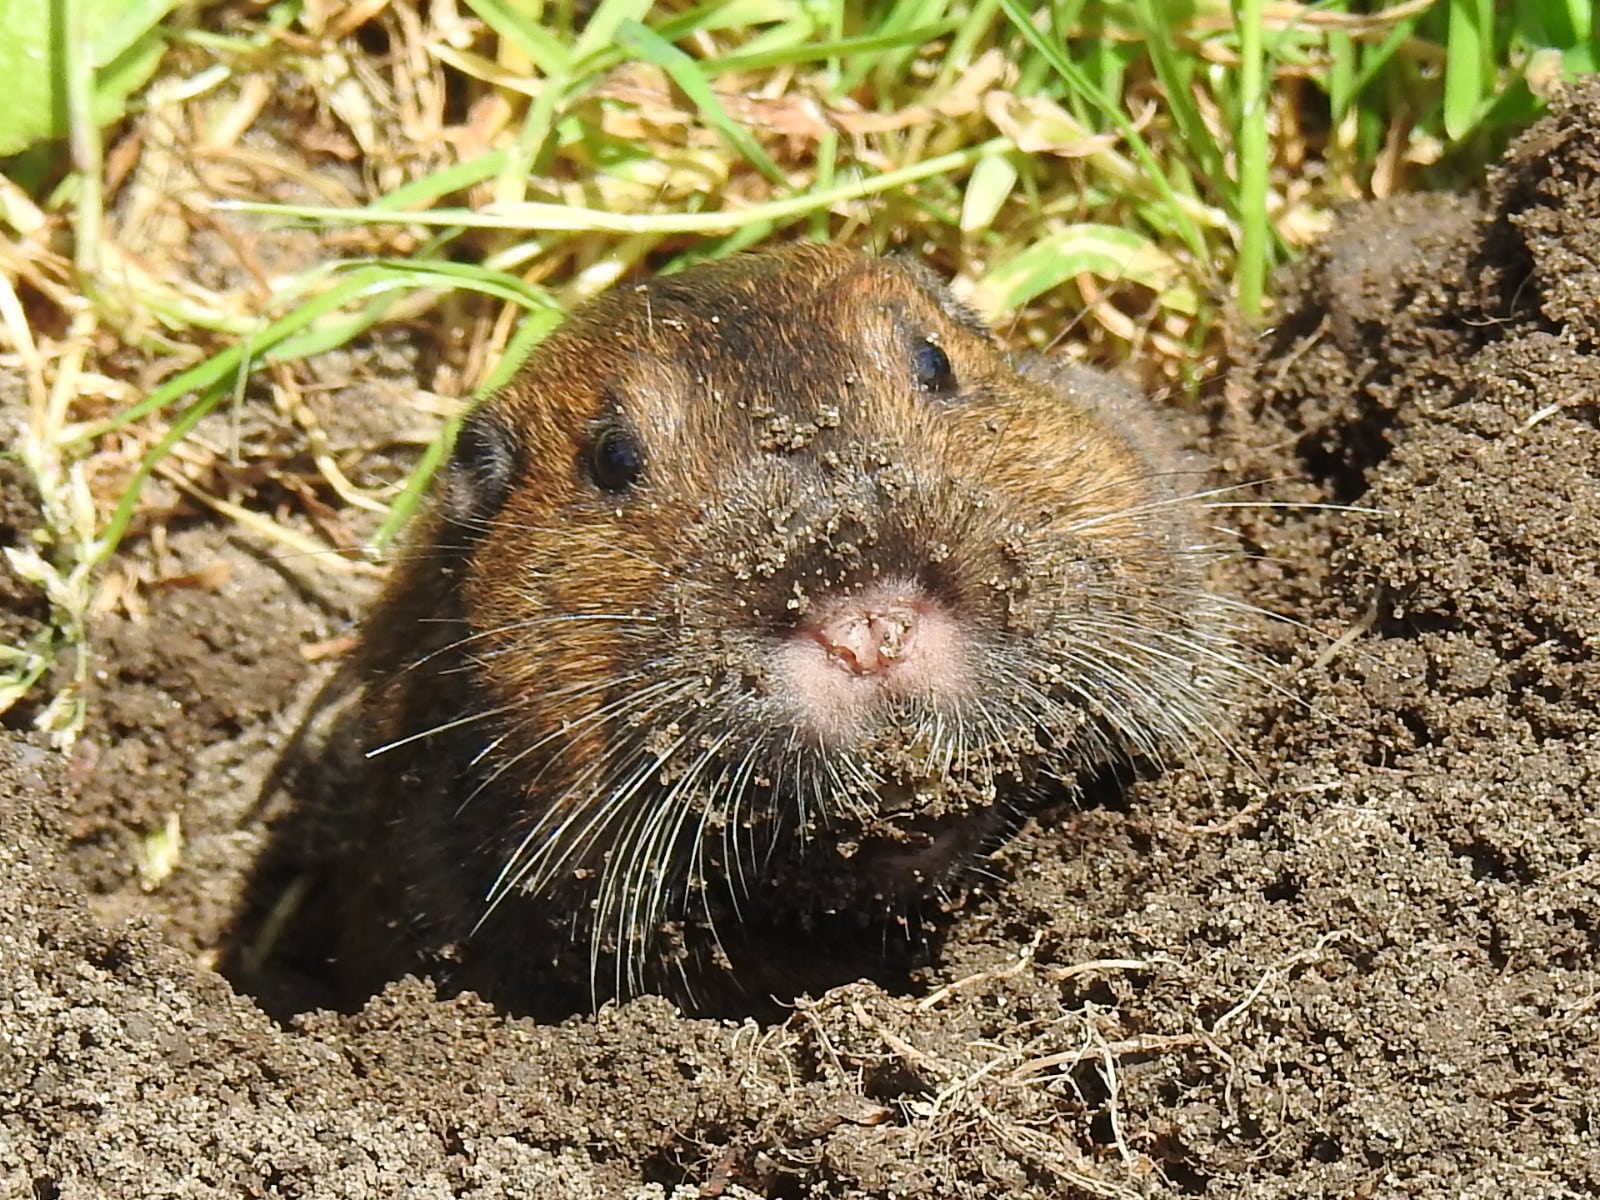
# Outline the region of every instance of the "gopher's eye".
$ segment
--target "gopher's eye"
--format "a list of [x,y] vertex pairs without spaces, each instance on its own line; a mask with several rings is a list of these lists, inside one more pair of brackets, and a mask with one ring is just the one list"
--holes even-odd
[[595,485],[605,492],[624,492],[637,480],[643,469],[644,457],[642,449],[633,435],[620,425],[608,424],[597,429],[588,451],[588,471]]
[[925,339],[916,343],[912,351],[912,364],[915,381],[921,390],[937,394],[947,394],[956,390],[957,385],[948,356],[942,348],[933,341]]

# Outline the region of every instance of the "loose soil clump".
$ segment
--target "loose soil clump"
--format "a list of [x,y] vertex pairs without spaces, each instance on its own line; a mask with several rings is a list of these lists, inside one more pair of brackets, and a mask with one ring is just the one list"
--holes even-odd
[[[146,613],[103,616],[92,731],[69,762],[16,732],[0,739],[0,912],[0,1193],[45,1196],[654,1196],[903,1197],[1083,1195],[1558,1197],[1600,1194],[1600,489],[1600,82],[1588,83],[1514,146],[1481,200],[1410,198],[1357,210],[1282,283],[1280,318],[1195,425],[1232,479],[1274,479],[1273,496],[1354,508],[1218,510],[1257,554],[1236,563],[1238,591],[1289,619],[1271,637],[1283,665],[1229,754],[1136,783],[1105,804],[1042,813],[987,866],[992,876],[906,995],[861,982],[804,1002],[782,1023],[694,1021],[652,997],[552,1025],[505,1017],[470,996],[440,999],[428,982],[398,982],[353,1015],[319,1009],[281,1025],[213,969],[278,819],[267,778],[323,679],[307,648],[347,635],[370,581],[313,583],[205,521],[175,539]],[[187,838],[176,872],[147,893],[122,863],[176,810]],[[0,582],[9,628],[38,621],[28,590]],[[6,524],[17,528],[20,479],[0,473]]]

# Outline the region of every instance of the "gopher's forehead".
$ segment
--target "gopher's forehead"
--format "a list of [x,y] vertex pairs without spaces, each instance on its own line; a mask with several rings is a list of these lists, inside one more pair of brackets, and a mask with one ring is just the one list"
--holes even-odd
[[676,276],[661,277],[613,294],[618,324],[628,327],[640,343],[691,351],[700,349],[739,360],[837,343],[854,346],[865,327],[896,317],[932,325],[941,322],[939,305],[917,276],[895,261],[870,258],[829,248],[808,246],[786,253],[738,256]]
[[622,353],[613,366],[632,376],[664,368],[689,379],[781,404],[787,395],[837,387],[848,376],[860,377],[881,369],[900,374],[911,346],[921,340],[943,341],[972,331],[946,310],[930,280],[896,260],[875,259],[833,247],[807,245],[772,253],[739,256],[621,290],[580,317],[591,339],[607,339]]
[[823,245],[801,245],[701,264],[682,274],[620,287],[583,307],[534,354],[510,400],[523,428],[566,426],[565,438],[581,438],[592,421],[619,418],[646,437],[648,453],[689,437],[722,445],[726,452],[758,448],[747,436],[754,425],[764,447],[774,425],[849,427],[864,435],[900,423],[898,410],[915,408],[911,357],[919,342],[937,342],[977,373],[991,368],[996,348],[987,329],[952,300],[924,267]]

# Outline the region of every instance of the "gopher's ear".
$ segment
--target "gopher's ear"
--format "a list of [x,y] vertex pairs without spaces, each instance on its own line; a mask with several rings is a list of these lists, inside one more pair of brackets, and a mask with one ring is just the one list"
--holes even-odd
[[450,459],[443,470],[439,488],[439,509],[445,520],[460,528],[470,537],[480,536],[503,507],[515,481],[525,467],[523,446],[498,405],[491,400],[475,409],[460,426]]

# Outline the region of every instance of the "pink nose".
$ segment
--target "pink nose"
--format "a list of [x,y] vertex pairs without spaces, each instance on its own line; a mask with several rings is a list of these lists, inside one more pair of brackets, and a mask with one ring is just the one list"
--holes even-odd
[[880,604],[849,604],[836,608],[809,630],[835,665],[856,675],[870,675],[886,671],[915,655],[920,623],[918,607],[912,602],[891,602]]
[[916,699],[935,708],[952,709],[970,695],[975,681],[969,663],[972,639],[961,619],[912,580],[888,579],[872,583],[852,596],[821,597],[815,606],[775,648],[774,687],[799,727],[825,742],[848,742],[873,728],[894,703]]

